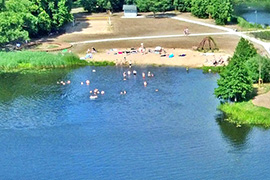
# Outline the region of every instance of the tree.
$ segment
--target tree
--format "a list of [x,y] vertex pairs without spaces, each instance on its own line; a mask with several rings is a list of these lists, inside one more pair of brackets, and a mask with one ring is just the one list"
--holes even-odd
[[29,38],[29,33],[35,33],[37,32],[37,28],[36,26],[37,22],[37,18],[33,15],[32,16],[31,11],[32,3],[28,0],[19,0],[21,1],[14,0],[10,0],[6,2],[4,11],[0,13],[0,32],[1,30],[0,42],[1,44],[6,43],[13,41],[20,40],[28,40]]
[[154,13],[154,17],[157,12],[165,12],[167,10],[171,9],[172,5],[171,0],[137,0],[136,2],[138,7],[140,11],[150,11]]
[[0,13],[0,44],[4,44],[10,42],[18,40],[28,40],[29,38],[29,34],[25,29],[24,31],[23,26],[24,22],[22,17],[17,14],[13,12],[4,12]]
[[150,11],[149,8],[149,0],[136,0],[136,4],[139,10],[139,11],[144,12]]
[[135,1],[137,0],[125,0],[125,4],[130,5],[136,4],[135,3]]
[[3,11],[5,7],[5,0],[0,0],[0,11]]
[[245,62],[250,58],[251,58],[257,55],[257,50],[255,49],[254,45],[247,40],[243,38],[241,38],[236,48],[234,53],[234,57],[236,56],[240,57],[241,60]]
[[241,101],[246,99],[248,94],[252,91],[252,80],[245,65],[241,59],[239,58],[241,57],[236,56],[231,60],[229,64],[225,69],[220,75],[220,79],[217,82],[218,86],[219,87],[215,89],[215,93],[214,94],[219,98],[225,100]]
[[209,14],[207,13],[209,2],[210,4],[210,0],[192,0],[191,5],[191,11],[194,16],[201,18],[208,18]]
[[191,0],[174,0],[173,3],[174,8],[175,6],[175,10],[179,10],[181,12],[190,12],[191,10]]
[[57,30],[61,27],[66,23],[71,21],[73,18],[71,14],[70,13],[72,4],[72,0],[30,0],[33,2],[32,11],[31,13],[38,18],[38,23],[37,25],[39,34],[40,33],[47,33],[51,31],[52,30]]
[[231,19],[232,15],[233,8],[231,0],[210,0],[209,3],[208,7],[207,12],[211,18],[215,19],[216,23],[216,24],[223,25],[227,23]]
[[245,63],[246,66],[249,71],[251,77],[253,81],[254,82],[258,82],[258,81],[260,77],[263,81],[264,82],[270,82],[270,59],[265,57],[259,56],[261,55],[257,55],[253,57],[248,59]]
[[81,0],[80,2],[84,9],[85,10],[89,12],[90,13],[91,13],[97,8],[95,6],[97,2],[96,0]]
[[96,5],[97,7],[95,11],[100,12],[102,12],[106,10],[117,11],[118,11],[122,10],[124,2],[126,1],[124,0],[97,0],[97,4]]

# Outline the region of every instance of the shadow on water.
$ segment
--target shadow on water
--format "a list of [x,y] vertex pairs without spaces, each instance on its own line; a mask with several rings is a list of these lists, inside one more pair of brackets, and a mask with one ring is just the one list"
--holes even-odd
[[[58,70],[49,71],[43,72],[36,72],[23,74],[19,73],[6,73],[0,74],[0,102],[7,102],[12,101],[18,97],[22,96],[23,97],[27,97],[31,96],[36,93],[47,88],[48,91],[50,87],[61,87],[59,86],[52,86],[55,85],[57,81],[62,80],[63,80],[70,71],[71,69],[67,70],[69,69],[62,70],[64,69],[60,69]],[[61,92],[60,88],[54,90],[54,92]],[[51,92],[47,91],[48,95],[53,92]],[[46,96],[46,90],[45,92],[44,90],[45,94]]]
[[252,129],[252,127],[247,126],[243,125],[240,127],[236,127],[236,124],[225,121],[226,115],[223,113],[222,113],[217,116],[216,117],[216,121],[218,124],[222,133],[223,137],[228,144],[236,150],[241,150],[246,149],[246,146],[249,138],[248,136]]

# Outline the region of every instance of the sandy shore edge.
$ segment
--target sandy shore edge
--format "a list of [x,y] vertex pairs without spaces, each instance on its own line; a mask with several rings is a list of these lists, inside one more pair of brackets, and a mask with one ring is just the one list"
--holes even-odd
[[[188,49],[165,49],[166,53],[166,57],[161,57],[161,55],[153,52],[155,48],[147,48],[145,53],[122,53],[120,52],[126,51],[130,51],[130,49],[120,49],[116,48],[114,49],[108,49],[99,51],[96,53],[92,53],[93,58],[87,58],[86,61],[109,61],[114,62],[118,65],[130,64],[135,65],[150,65],[173,66],[178,66],[185,67],[198,68],[204,66],[215,66],[215,60],[217,66],[223,66],[228,64],[228,59],[231,55],[224,53],[220,52],[210,53],[205,53],[192,50]],[[86,54],[78,54],[82,58],[86,56]],[[172,53],[175,57],[168,58]]]

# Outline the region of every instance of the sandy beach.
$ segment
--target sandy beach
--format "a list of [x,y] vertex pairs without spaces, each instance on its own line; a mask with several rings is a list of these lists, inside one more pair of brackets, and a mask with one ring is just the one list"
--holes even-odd
[[[184,49],[171,49],[165,48],[166,56],[163,57],[159,54],[153,52],[155,48],[146,48],[146,53],[122,53],[120,52],[130,51],[130,49],[120,49],[114,48],[116,49],[109,49],[96,52],[98,53],[93,53],[93,58],[88,58],[85,60],[92,61],[112,61],[119,65],[128,64],[131,62],[134,65],[156,65],[175,66],[190,67],[195,68],[205,66],[214,66],[214,62],[221,60],[217,65],[227,65],[227,59],[231,56],[224,53],[205,53],[192,50]],[[168,58],[172,53],[175,57]],[[80,57],[85,57],[85,54],[80,54]],[[225,61],[222,64],[221,61]]]

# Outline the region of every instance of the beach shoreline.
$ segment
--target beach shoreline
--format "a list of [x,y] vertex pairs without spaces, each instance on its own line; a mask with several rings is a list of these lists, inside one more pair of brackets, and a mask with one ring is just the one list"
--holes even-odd
[[[86,58],[85,61],[104,61],[104,60],[113,62],[117,65],[130,65],[128,64],[137,65],[146,65],[169,66],[174,66],[194,68],[199,68],[205,66],[222,66],[227,65],[229,59],[231,55],[221,52],[205,53],[188,49],[170,48],[165,48],[165,53],[155,53],[154,50],[156,48],[146,48],[145,53],[137,52],[135,53],[136,50],[133,50],[133,53],[124,53],[127,51],[131,51],[130,49],[117,48],[113,49],[100,50],[96,53],[91,53],[92,58]],[[86,54],[78,54],[83,60]],[[168,57],[171,55],[174,57]],[[160,56],[163,55],[163,57]]]

